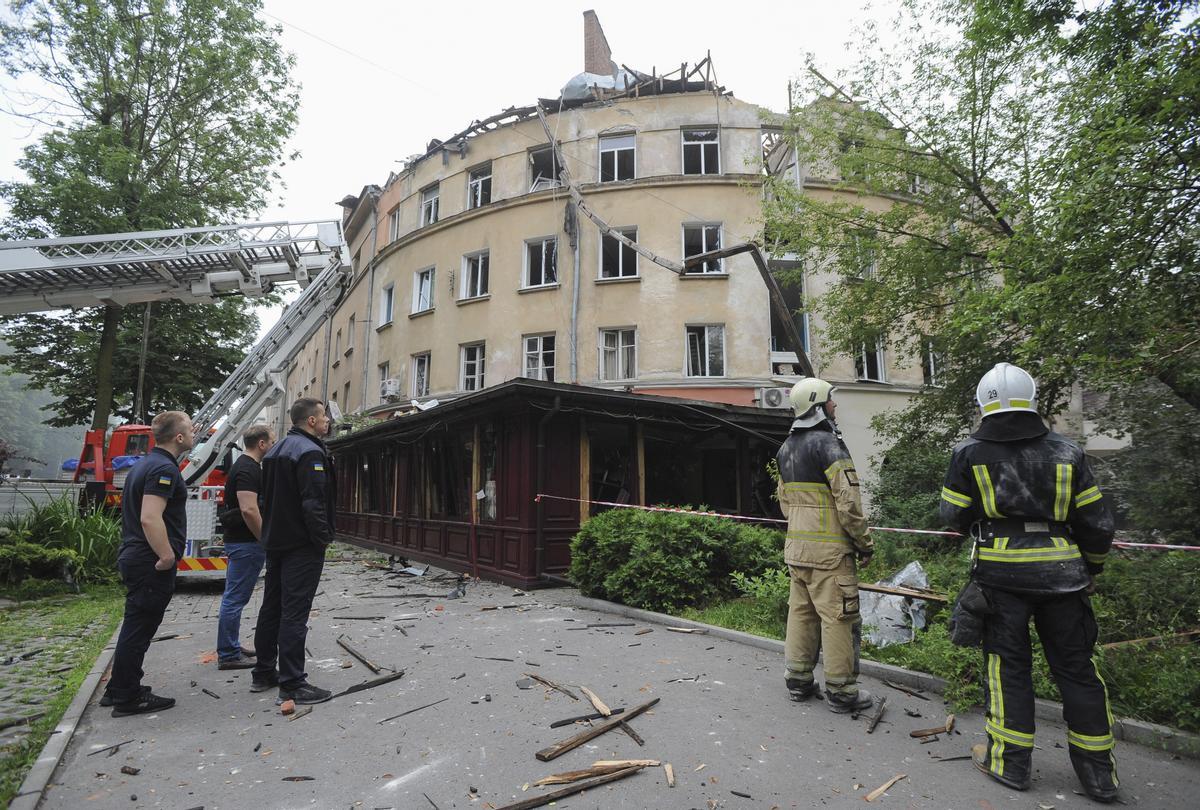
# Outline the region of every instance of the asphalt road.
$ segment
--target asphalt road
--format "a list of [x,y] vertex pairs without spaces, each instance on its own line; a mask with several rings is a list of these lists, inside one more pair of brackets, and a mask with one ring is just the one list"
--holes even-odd
[[[379,666],[405,670],[403,679],[336,699],[293,721],[280,715],[273,693],[251,694],[248,671],[222,672],[212,663],[219,592],[186,590],[177,594],[161,631],[181,636],[153,644],[146,661],[147,683],[179,704],[157,716],[113,719],[94,696],[40,806],[44,808],[310,808],[497,808],[553,789],[529,784],[549,774],[589,767],[595,760],[643,758],[672,763],[677,785],[670,789],[659,766],[556,803],[555,808],[772,808],[859,807],[868,793],[898,774],[906,774],[872,805],[897,808],[1079,808],[1093,805],[1079,790],[1065,750],[1065,726],[1040,723],[1032,790],[1016,794],[980,775],[964,757],[982,737],[983,719],[979,713],[958,717],[955,733],[922,745],[908,731],[940,725],[947,714],[937,695],[922,701],[867,679],[864,687],[888,697],[888,711],[875,733],[867,735],[867,719],[832,714],[822,702],[791,703],[783,689],[782,661],[773,654],[707,635],[670,633],[661,625],[602,626],[630,621],[570,606],[568,591],[517,592],[492,583],[471,583],[464,598],[449,599],[453,578],[399,578],[351,560],[329,563],[314,609],[308,641],[310,681],[336,691],[376,676],[335,643],[340,635]],[[1117,754],[1125,804],[1148,808],[1193,807],[1200,792],[1200,762],[1118,742]],[[615,729],[546,764],[533,754],[586,728],[585,723],[551,730],[550,722],[594,711],[578,687],[588,687],[611,707],[631,707],[659,697],[657,706],[631,723],[646,745]],[[517,686],[529,672],[571,689],[578,700],[538,684]],[[258,593],[243,621],[243,638],[251,639]],[[128,740],[115,754],[90,752]],[[121,766],[141,769],[135,776],[121,773]],[[386,718],[436,702],[397,719]]]

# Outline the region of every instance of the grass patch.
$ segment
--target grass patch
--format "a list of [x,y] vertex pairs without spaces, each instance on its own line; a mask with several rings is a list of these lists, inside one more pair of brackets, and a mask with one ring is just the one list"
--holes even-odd
[[49,701],[36,708],[45,714],[30,725],[31,732],[15,743],[0,749],[0,808],[8,805],[54,729],[122,617],[123,589],[115,585],[96,585],[85,589],[83,597],[66,600],[40,599],[0,611],[0,648],[11,648],[41,637],[68,637],[73,642],[69,648],[62,650],[48,650],[45,655],[57,657],[64,665],[69,662],[75,664],[71,670],[56,675],[48,673],[41,674],[53,684]]
[[754,598],[745,597],[718,603],[702,609],[691,608],[683,610],[679,615],[683,618],[749,633],[763,637],[783,640],[785,634],[786,622],[764,618]]

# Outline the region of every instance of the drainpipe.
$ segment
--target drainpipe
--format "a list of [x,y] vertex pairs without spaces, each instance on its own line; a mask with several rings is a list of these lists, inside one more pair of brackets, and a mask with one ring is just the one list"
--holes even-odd
[[[536,461],[537,469],[535,478],[536,494],[543,493],[545,482],[545,429],[547,424],[561,410],[561,396],[556,395],[553,406],[539,421],[537,427]],[[542,577],[545,546],[544,537],[544,503],[539,499],[536,503],[535,562],[535,577]]]
[[573,250],[573,264],[572,299],[570,329],[570,383],[578,384],[578,317],[580,298],[581,255],[580,234],[577,215],[574,204],[569,201],[568,206],[569,239]]
[[377,204],[379,199],[373,199],[371,208],[372,222],[370,240],[372,255],[368,265],[368,285],[366,315],[364,320],[363,339],[363,361],[362,404],[361,410],[365,412],[369,407],[367,397],[369,389],[370,373],[370,351],[373,316],[374,285],[376,265],[376,246],[378,213]]

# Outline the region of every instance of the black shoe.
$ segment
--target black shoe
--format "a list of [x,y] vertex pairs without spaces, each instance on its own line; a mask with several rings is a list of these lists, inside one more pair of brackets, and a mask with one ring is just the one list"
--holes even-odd
[[801,702],[806,701],[818,693],[817,687],[814,681],[805,682],[798,679],[788,678],[785,681],[789,696],[792,701]]
[[854,693],[840,693],[826,689],[826,701],[831,711],[838,713],[862,712],[872,707],[874,701],[870,693],[865,690],[858,690]]
[[330,700],[333,696],[330,691],[306,683],[292,689],[280,688],[277,703],[278,705],[290,699],[299,705],[319,704]]
[[253,674],[249,691],[257,693],[263,692],[278,686],[279,682],[277,673],[273,672],[268,676],[262,677],[257,674]]
[[243,646],[240,647],[241,655],[247,657],[252,658],[256,658],[256,651]]
[[[111,707],[115,705],[115,701],[111,695],[106,689],[98,702],[101,707]],[[144,695],[150,692],[151,688],[148,686],[143,685],[141,688],[140,694]]]
[[256,666],[256,660],[247,656],[243,653],[239,653],[237,657],[231,659],[218,661],[218,670],[250,669]]
[[173,707],[176,703],[175,699],[158,696],[147,690],[135,702],[115,704],[112,713],[112,717],[120,717],[159,712]]
[[1117,786],[1113,771],[1110,767],[1082,757],[1073,755],[1070,759],[1081,784],[1088,796],[1098,802],[1107,804],[1114,802],[1117,798]]
[[972,761],[977,769],[992,779],[1012,789],[1019,791],[1025,791],[1031,786],[1028,776],[1023,780],[1016,780],[1004,775],[999,775],[991,771],[987,762],[987,743],[980,743],[972,746]]

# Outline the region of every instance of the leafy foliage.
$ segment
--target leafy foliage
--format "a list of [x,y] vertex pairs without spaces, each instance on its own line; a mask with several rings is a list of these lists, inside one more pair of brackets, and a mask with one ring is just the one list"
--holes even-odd
[[612,509],[590,519],[572,540],[570,576],[584,594],[650,610],[669,610],[704,604],[733,595],[731,573],[736,570],[755,575],[780,562],[782,553],[782,533],[718,518],[618,509]]
[[[0,183],[0,196],[8,203],[7,236],[28,238],[166,229],[245,219],[265,205],[285,155],[284,146],[297,121],[298,91],[289,75],[294,59],[280,48],[277,29],[262,21],[260,0],[29,0],[13,4],[13,14],[0,24],[0,62],[11,76],[47,92],[23,95],[29,106],[13,111],[46,130],[17,163],[27,179]],[[5,361],[43,387],[57,381],[54,424],[74,423],[94,410],[93,427],[106,428],[113,394],[112,369],[119,369],[118,401],[133,397],[128,375],[136,373],[142,308],[122,314],[116,304],[70,316],[29,316],[12,319],[6,335],[18,351]],[[147,369],[147,388],[172,407],[182,407],[181,389],[204,393],[222,381],[232,356],[242,353],[256,327],[246,302],[236,299],[211,308],[167,304],[154,322],[157,366]],[[180,388],[173,390],[175,378],[191,376]],[[227,344],[211,336],[228,334]],[[47,359],[42,350],[64,357]]]
[[24,578],[59,578],[65,576],[78,583],[113,581],[116,575],[116,560],[121,538],[119,519],[107,511],[90,507],[82,512],[71,497],[63,497],[32,509],[23,516],[6,518],[0,531],[0,579],[10,583],[20,582]]

